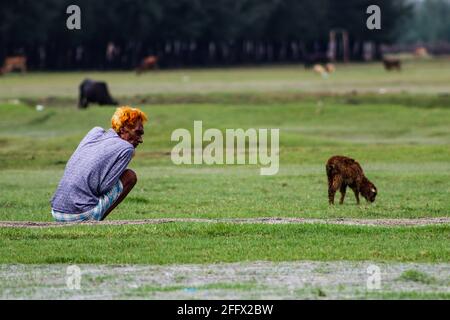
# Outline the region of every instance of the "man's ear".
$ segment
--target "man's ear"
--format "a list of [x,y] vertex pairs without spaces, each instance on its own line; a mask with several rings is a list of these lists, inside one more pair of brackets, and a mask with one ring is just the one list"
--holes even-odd
[[118,133],[119,137],[120,136],[124,133],[125,133],[125,128],[124,127],[120,127],[117,133]]

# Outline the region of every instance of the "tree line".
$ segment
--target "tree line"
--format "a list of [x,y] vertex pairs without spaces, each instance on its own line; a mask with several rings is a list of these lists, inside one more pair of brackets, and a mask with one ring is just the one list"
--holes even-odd
[[[158,55],[160,67],[205,66],[295,62],[305,60],[307,56],[326,52],[331,29],[347,30],[349,35],[350,58],[354,60],[362,59],[364,42],[371,42],[376,45],[393,42],[401,32],[401,25],[412,11],[409,2],[405,0],[313,0],[108,0],[1,0],[0,5],[0,60],[7,56],[23,54],[27,56],[28,64],[31,69],[59,70],[64,69],[133,69],[144,56]],[[381,9],[382,30],[370,30],[366,27],[367,7],[376,3]],[[81,8],[81,30],[67,30],[67,7],[74,4]]]
[[426,0],[413,3],[412,10],[412,14],[408,15],[406,23],[407,27],[401,35],[399,39],[402,43],[416,43],[420,42],[433,43],[443,42],[450,43],[450,0]]

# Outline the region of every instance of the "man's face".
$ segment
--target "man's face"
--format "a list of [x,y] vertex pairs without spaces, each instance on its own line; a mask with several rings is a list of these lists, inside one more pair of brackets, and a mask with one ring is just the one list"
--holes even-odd
[[133,127],[124,127],[120,129],[119,134],[120,137],[125,140],[132,144],[135,148],[140,144],[143,142],[144,128],[142,122],[143,121],[137,121],[136,125]]

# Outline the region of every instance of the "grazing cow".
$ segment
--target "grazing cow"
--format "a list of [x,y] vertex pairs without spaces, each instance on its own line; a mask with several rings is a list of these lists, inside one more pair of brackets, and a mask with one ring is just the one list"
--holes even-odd
[[396,69],[397,71],[401,71],[401,62],[399,59],[389,58],[383,58],[383,62],[384,68],[388,71]]
[[336,69],[334,64],[330,63],[326,63],[328,64],[325,64],[325,68],[326,72],[330,74],[331,73],[335,72],[335,68]]
[[138,75],[143,72],[149,70],[158,68],[157,67],[158,58],[159,57],[151,55],[153,56],[148,56],[146,57],[142,60],[140,65],[136,68],[136,72]]
[[101,82],[95,81],[89,79],[85,79],[79,86],[79,100],[78,107],[83,109],[88,107],[89,103],[97,103],[100,105],[118,105],[117,101],[113,99],[109,93],[107,85],[105,82]]
[[375,185],[366,178],[362,169],[358,162],[353,159],[343,156],[333,156],[328,161],[326,165],[326,171],[328,179],[328,192],[329,204],[334,204],[334,199],[336,191],[339,189],[341,194],[340,204],[343,204],[347,185],[353,190],[356,198],[357,204],[359,204],[359,193],[369,202],[374,202],[377,192]]
[[418,58],[425,58],[429,56],[427,49],[425,47],[421,46],[422,47],[417,47],[414,51],[414,56]]
[[26,57],[24,56],[13,56],[9,57],[6,57],[3,65],[0,69],[0,75],[16,70],[20,70],[24,74],[27,70],[26,61]]
[[322,65],[318,64],[317,64],[313,66],[313,71],[318,74],[319,74],[323,77],[326,78],[328,76],[328,72],[326,70]]

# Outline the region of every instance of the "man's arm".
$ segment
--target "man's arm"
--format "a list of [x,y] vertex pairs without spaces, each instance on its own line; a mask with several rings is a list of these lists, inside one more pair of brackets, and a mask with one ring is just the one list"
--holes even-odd
[[131,160],[134,153],[134,148],[132,149],[127,149],[120,154],[115,165],[111,168],[110,172],[106,175],[105,180],[101,185],[102,189],[99,193],[103,194],[113,187],[117,182],[122,174],[126,169],[128,165]]

